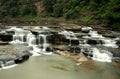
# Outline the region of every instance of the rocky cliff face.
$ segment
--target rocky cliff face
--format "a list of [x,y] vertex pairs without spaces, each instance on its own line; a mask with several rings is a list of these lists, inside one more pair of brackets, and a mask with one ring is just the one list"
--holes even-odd
[[44,11],[44,7],[42,1],[39,1],[34,3],[37,9],[36,8],[37,14],[43,13],[42,12]]

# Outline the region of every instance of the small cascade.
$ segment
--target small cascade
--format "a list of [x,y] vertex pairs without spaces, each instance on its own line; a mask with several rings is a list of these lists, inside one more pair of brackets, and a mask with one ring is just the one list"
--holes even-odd
[[50,28],[44,27],[37,27],[33,28],[39,30],[40,28],[40,31],[38,31],[38,35],[35,35],[30,32],[31,31],[27,32],[26,30],[20,28],[12,27],[10,30],[14,31],[15,33],[13,36],[13,41],[9,43],[16,44],[27,43],[28,45],[29,46],[33,48],[32,52],[31,50],[30,52],[35,56],[37,56],[41,54],[48,54],[48,55],[51,53],[47,52],[46,51],[46,50],[50,45],[47,40],[48,33],[45,32],[44,34],[43,31],[41,32],[41,29],[46,30]]
[[81,34],[77,36],[76,33],[75,33],[71,31],[65,31],[67,30],[59,31],[55,32],[50,29],[51,28],[45,27],[36,26],[36,27],[27,28],[26,30],[21,28],[13,27],[10,29],[8,30],[10,31],[14,31],[13,33],[15,32],[14,36],[13,34],[13,39],[12,43],[16,43],[19,44],[24,43],[26,44],[27,42],[28,47],[31,47],[32,51],[28,51],[30,52],[34,55],[32,56],[38,56],[42,54],[46,54],[49,55],[53,53],[51,52],[46,52],[48,51],[52,51],[48,49],[50,48],[50,46],[49,39],[51,42],[53,38],[54,39],[54,36],[50,37],[51,33],[53,35],[57,33],[58,33],[59,37],[55,37],[56,38],[60,38],[60,37],[63,39],[57,39],[54,41],[59,41],[64,43],[64,41],[66,46],[69,43],[68,47],[69,46],[73,46],[73,47],[77,45],[80,49],[78,52],[78,49],[74,49],[74,51],[73,52],[77,50],[78,54],[79,52],[90,57],[91,56],[93,60],[95,60],[105,62],[111,62],[111,58],[112,58],[111,52],[110,52],[106,50],[95,48],[98,47],[110,47],[115,48],[119,47],[115,44],[117,44],[117,42],[115,42],[120,40],[118,38],[114,39],[112,38],[104,37],[96,31],[93,31],[92,28],[88,27],[85,28],[85,27],[81,29],[82,30],[80,31],[85,33],[81,35]]
[[97,33],[99,32],[95,31],[90,30],[88,34],[90,36],[83,36],[83,38],[105,38],[101,35]]
[[30,47],[31,46],[36,45],[36,39],[35,35],[34,35],[31,33],[27,34],[27,38],[26,36],[27,41],[26,41]]
[[[92,44],[92,42],[94,46],[96,44],[97,45],[102,45],[107,47],[118,48],[118,45],[117,45],[115,40],[103,37],[103,36],[97,33],[97,31],[94,31],[90,30],[90,33],[89,31],[88,36],[83,36],[83,38],[87,39],[85,38],[90,39],[92,40],[88,40],[88,43]],[[97,43],[98,43],[99,44],[97,44]]]
[[21,34],[17,35],[13,35],[13,39],[12,43],[24,43],[25,41],[25,35],[24,34]]
[[112,54],[108,51],[104,50],[100,50],[96,48],[92,48],[93,57],[91,58],[94,60],[104,62],[112,62]]
[[103,45],[107,47],[118,48],[118,45],[117,45],[115,40],[109,39],[103,39],[102,41],[105,43]]
[[39,52],[45,52],[47,47],[49,46],[49,43],[47,41],[47,35],[41,34],[39,34],[38,39],[38,46],[40,47],[41,51]]
[[39,56],[41,54],[47,54],[48,55],[53,53],[49,52],[46,51],[47,47],[49,47],[50,46],[48,42],[47,41],[47,35],[43,34],[39,34],[36,36],[31,33],[32,34],[27,35],[29,36],[27,37],[29,46],[32,46],[33,47],[33,51],[30,52],[35,56]]
[[69,42],[69,46],[71,46],[71,44],[72,46],[71,41],[74,40],[78,39],[75,34],[74,32],[70,31],[62,31],[57,34],[59,34],[64,35],[67,40],[68,38]]
[[67,40],[68,39],[77,39],[76,35],[71,31],[62,31],[58,33],[61,34],[65,36]]
[[16,44],[23,43],[26,41],[25,38],[25,30],[24,30],[20,28],[13,27],[10,29],[8,29],[14,31],[15,33],[13,36],[13,40],[14,41],[10,42]]
[[91,36],[89,37],[96,38],[105,38],[101,35],[99,35],[97,31],[93,31],[91,29],[89,33],[87,33]]
[[87,44],[87,40],[79,40],[79,46],[89,46],[91,45]]

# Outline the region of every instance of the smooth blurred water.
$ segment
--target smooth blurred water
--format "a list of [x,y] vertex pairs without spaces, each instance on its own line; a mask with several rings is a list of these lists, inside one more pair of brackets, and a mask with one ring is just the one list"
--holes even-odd
[[77,67],[74,62],[74,61],[69,58],[64,57],[62,56],[56,55],[52,55],[50,56],[42,56],[32,57],[27,61],[13,68],[5,70],[0,70],[0,79],[120,79],[120,72],[111,64],[113,63],[103,63],[93,62],[93,63],[90,67],[90,68],[81,67]]

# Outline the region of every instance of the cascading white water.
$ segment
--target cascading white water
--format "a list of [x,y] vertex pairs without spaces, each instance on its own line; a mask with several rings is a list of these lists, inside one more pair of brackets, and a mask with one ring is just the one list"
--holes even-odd
[[64,35],[66,39],[69,39],[69,46],[71,46],[71,40],[73,40],[78,39],[75,34],[74,32],[70,31],[62,31],[57,34],[61,34]]
[[49,43],[47,41],[47,35],[41,34],[39,34],[36,39],[36,40],[39,42],[35,44],[37,45],[32,45],[33,49],[33,51],[30,51],[35,55],[33,56],[37,56],[41,54],[51,55],[53,53],[51,52],[46,52],[46,50],[49,45]]
[[112,62],[112,54],[108,51],[104,50],[100,50],[97,48],[92,48],[93,57],[91,58],[94,60],[104,62]]
[[29,46],[37,45],[36,44],[36,39],[35,35],[34,35],[31,33],[27,34],[27,35],[26,39],[27,37],[27,42]]
[[77,39],[76,35],[71,31],[62,31],[58,33],[63,35],[68,39]]
[[[52,53],[47,53],[46,50],[49,45],[49,43],[47,41],[47,36],[49,35],[43,34],[42,35],[40,31],[39,33],[41,34],[35,35],[30,32],[26,32],[26,30],[20,28],[12,27],[12,28],[8,30],[12,31],[11,30],[15,32],[15,34],[13,36],[13,41],[9,43],[18,44],[25,43],[29,44],[27,45],[33,48],[33,51],[29,51],[35,56],[37,56],[41,54],[48,54],[48,55]],[[34,28],[40,30],[38,29],[41,29],[42,28],[39,27]],[[42,29],[50,29],[46,27],[45,27],[43,28]]]
[[107,39],[103,39],[101,40],[105,43],[103,45],[107,47],[118,48],[118,45],[117,45],[115,40]]
[[97,33],[97,31],[94,31],[90,30],[88,34],[91,36],[83,36],[83,38],[105,38],[103,36]]
[[94,31],[90,30],[89,35],[94,38],[105,38],[103,36],[98,34],[97,31]]
[[39,38],[38,42],[39,40],[39,45],[42,46],[42,51],[44,51],[45,52],[47,47],[50,45],[47,43],[47,35],[41,34],[39,34]]
[[98,31],[93,31],[91,29],[89,33],[87,33],[91,36],[83,36],[83,38],[89,38],[94,39],[98,39],[102,41],[104,43],[103,46],[115,48],[118,48],[118,44],[117,46],[116,41],[108,38],[106,38],[101,35],[96,32]]
[[91,45],[87,44],[87,40],[79,40],[79,46],[89,46]]
[[24,37],[25,39],[25,30],[24,30],[20,28],[12,27],[12,28],[8,30],[16,32],[15,33],[13,36],[13,41],[11,43],[17,44],[22,43],[26,42],[25,41]]

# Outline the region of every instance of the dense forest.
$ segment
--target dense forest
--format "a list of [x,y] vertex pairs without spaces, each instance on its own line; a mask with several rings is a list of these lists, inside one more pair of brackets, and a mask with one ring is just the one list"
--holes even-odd
[[[74,21],[74,22],[82,24],[82,23],[91,24],[104,24],[108,26],[110,26],[115,29],[120,29],[120,0],[0,0],[0,19],[7,18],[13,18],[24,17],[22,18],[29,17],[31,18],[36,17],[53,17],[58,18],[60,17],[65,18],[65,19]],[[35,2],[42,2],[43,8],[44,6],[44,11],[43,11],[40,13],[37,12]]]

